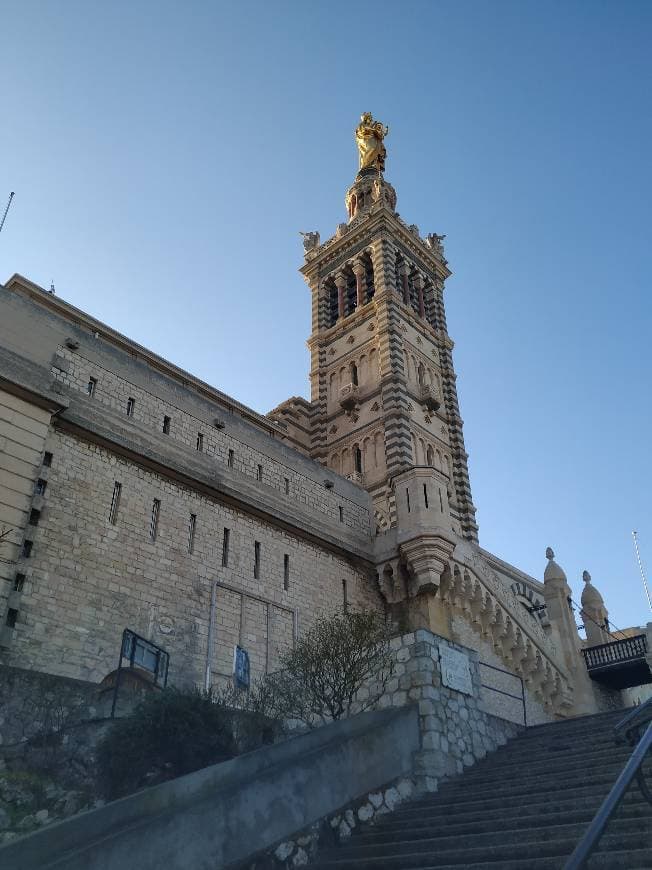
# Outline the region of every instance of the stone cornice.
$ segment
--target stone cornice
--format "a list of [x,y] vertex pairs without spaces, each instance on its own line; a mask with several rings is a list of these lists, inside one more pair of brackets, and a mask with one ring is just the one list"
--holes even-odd
[[226,409],[233,408],[247,421],[273,435],[279,434],[277,427],[262,415],[178,367],[81,310],[57,297],[19,274],[14,274],[4,285],[7,290],[27,298],[32,302],[71,322],[74,326],[81,327],[92,333],[97,333],[104,340],[135,357],[144,361],[149,366],[187,388],[191,387],[200,394]]
[[[56,427],[89,442],[95,443],[139,465],[191,489],[257,517],[268,523],[319,545],[353,562],[359,562],[368,570],[373,562],[373,545],[370,537],[367,543],[362,534],[351,531],[302,503],[297,504],[272,488],[219,464],[215,459],[135,424],[126,422],[103,406],[87,404],[73,399],[70,407],[55,419]],[[324,468],[324,477],[339,477],[334,471]],[[344,494],[337,496],[345,504]]]

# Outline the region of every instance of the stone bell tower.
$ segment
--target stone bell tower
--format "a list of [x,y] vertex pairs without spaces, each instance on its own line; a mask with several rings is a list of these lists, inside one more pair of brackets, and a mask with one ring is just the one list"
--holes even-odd
[[[271,416],[286,423],[293,444],[327,466],[361,484],[372,494],[378,532],[398,526],[400,501],[406,501],[405,510],[414,512],[420,505],[409,503],[409,495],[436,508],[441,521],[454,535],[477,542],[477,533],[452,358],[453,343],[447,332],[443,297],[444,283],[450,273],[444,255],[441,236],[431,234],[422,239],[416,226],[405,224],[396,211],[396,191],[384,177],[386,128],[365,112],[356,131],[361,168],[345,197],[348,220],[338,225],[334,236],[321,244],[319,233],[304,233],[305,264],[301,270],[312,293],[312,333],[308,342],[311,354],[311,403],[296,398],[275,409]],[[419,468],[419,482],[396,489],[404,473]]]

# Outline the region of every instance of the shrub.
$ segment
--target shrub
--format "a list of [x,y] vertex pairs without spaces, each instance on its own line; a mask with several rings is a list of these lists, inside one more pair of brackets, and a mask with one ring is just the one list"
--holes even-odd
[[232,732],[232,716],[224,706],[215,702],[214,695],[196,690],[167,689],[150,695],[136,707],[131,717],[117,720],[99,745],[97,754],[100,785],[107,798],[113,799],[129,793],[143,786],[170,779],[231,758],[236,754]]
[[274,702],[275,717],[295,718],[312,727],[343,718],[373,706],[384,692],[387,681],[393,670],[393,657],[389,647],[390,633],[383,617],[373,612],[340,611],[334,615],[320,618],[298,640],[294,648],[283,653],[281,657],[281,670],[267,678],[268,688]]

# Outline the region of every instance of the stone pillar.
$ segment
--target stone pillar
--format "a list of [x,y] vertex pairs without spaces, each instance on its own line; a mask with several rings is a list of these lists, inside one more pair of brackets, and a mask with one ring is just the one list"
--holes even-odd
[[585,570],[582,576],[585,586],[581,595],[582,614],[587,640],[587,645],[595,646],[607,643],[612,639],[609,631],[608,612],[599,591],[592,585],[590,573]]
[[357,303],[357,307],[359,308],[364,305],[365,299],[365,293],[366,289],[365,284],[365,270],[364,266],[360,260],[354,260],[353,269],[356,279]]
[[402,263],[399,269],[401,280],[404,304],[409,307],[410,303],[409,289],[408,276],[408,266],[406,263]]
[[424,285],[423,277],[418,273],[414,280],[415,285],[417,289],[418,293],[419,316],[425,319],[425,312],[424,295],[423,291]]
[[346,280],[342,273],[338,273],[335,278],[335,282],[338,289],[338,319],[342,319],[345,315],[345,300]]

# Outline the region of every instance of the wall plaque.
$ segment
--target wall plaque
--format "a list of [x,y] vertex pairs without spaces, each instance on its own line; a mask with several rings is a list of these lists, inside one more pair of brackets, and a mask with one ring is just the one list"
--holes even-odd
[[444,645],[439,645],[442,684],[448,687],[464,694],[473,695],[473,690],[472,681],[469,663],[469,658],[466,654]]

